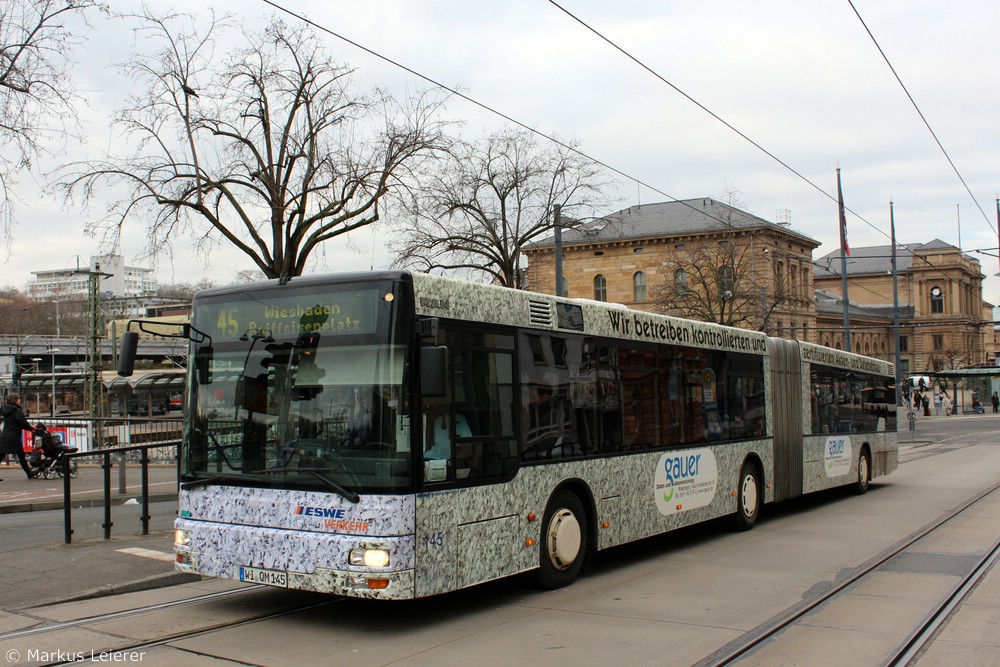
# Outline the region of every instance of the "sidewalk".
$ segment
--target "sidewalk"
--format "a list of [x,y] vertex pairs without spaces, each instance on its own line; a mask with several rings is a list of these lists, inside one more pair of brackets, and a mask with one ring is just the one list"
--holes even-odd
[[0,630],[2,630],[4,612],[40,606],[44,604],[146,590],[199,580],[199,576],[173,571],[173,531],[160,531],[146,536],[132,535],[109,540],[91,539],[69,545],[57,544],[41,547],[29,547],[4,553],[7,576],[0,578]]
[[[8,611],[32,607],[59,600],[79,599],[161,587],[196,580],[200,577],[173,571],[173,530],[160,530],[144,536],[134,528],[126,528],[124,522],[115,522],[110,541],[99,538],[75,539],[69,546],[59,541],[60,529],[52,531],[53,542],[38,546],[16,546],[16,537],[7,537],[0,545],[8,576],[0,578],[0,610]],[[18,465],[0,465],[0,525],[5,535],[15,535],[32,521],[62,522],[56,511],[63,508],[63,478],[28,480]],[[81,508],[103,506],[104,470],[98,466],[80,466],[78,477],[71,479],[71,507],[75,511]],[[151,503],[175,500],[177,496],[176,467],[159,465],[149,467],[149,494]],[[141,472],[139,466],[127,465],[125,494],[119,491],[119,469],[111,470],[111,508],[141,500]],[[4,614],[0,611],[0,628]]]
[[[10,464],[9,459],[6,465],[0,465],[0,510],[0,514],[57,509],[63,508],[64,480],[58,477],[51,479],[28,479],[17,463]],[[103,504],[104,470],[98,465],[81,464],[77,478],[70,478],[72,507],[86,507]],[[151,502],[177,498],[177,471],[174,465],[149,465],[148,491]],[[139,465],[128,464],[125,470],[125,493],[120,492],[121,471],[116,464],[111,471],[111,496],[113,505],[131,498],[141,499],[141,469]]]

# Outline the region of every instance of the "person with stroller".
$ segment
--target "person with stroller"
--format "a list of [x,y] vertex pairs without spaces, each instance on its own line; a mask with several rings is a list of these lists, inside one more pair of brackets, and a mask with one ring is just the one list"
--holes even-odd
[[62,453],[72,453],[77,451],[76,447],[64,445],[55,435],[48,430],[44,423],[40,422],[36,424],[34,431],[34,438],[41,442],[39,459],[31,464],[39,469],[37,474],[43,474],[56,464]]
[[11,391],[7,396],[4,404],[0,409],[3,426],[0,432],[0,462],[4,462],[8,454],[16,455],[22,468],[29,479],[36,477],[36,473],[32,471],[27,461],[23,448],[22,435],[25,430],[31,432],[35,430],[29,423],[21,406],[20,394]]

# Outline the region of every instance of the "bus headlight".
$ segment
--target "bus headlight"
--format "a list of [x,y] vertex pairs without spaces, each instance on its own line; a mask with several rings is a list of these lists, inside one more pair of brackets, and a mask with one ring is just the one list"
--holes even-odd
[[181,547],[185,547],[190,546],[190,535],[189,531],[182,529],[175,529],[175,535],[174,542],[175,546]]
[[353,566],[363,566],[373,568],[385,568],[390,564],[389,550],[384,548],[371,548],[365,547],[352,549],[349,554],[349,563]]

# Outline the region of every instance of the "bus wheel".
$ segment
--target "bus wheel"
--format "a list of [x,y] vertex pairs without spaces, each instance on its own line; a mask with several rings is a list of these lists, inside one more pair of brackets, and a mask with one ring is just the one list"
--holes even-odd
[[737,490],[737,510],[734,516],[734,524],[737,530],[743,531],[750,530],[755,524],[759,518],[761,502],[761,487],[760,478],[756,468],[751,462],[745,462],[741,470]]
[[540,567],[536,577],[538,584],[546,588],[554,589],[570,585],[578,576],[584,563],[587,540],[587,519],[581,502],[575,494],[565,490],[557,493],[550,502],[544,514],[540,542]]
[[869,455],[867,450],[862,450],[861,454],[859,458],[857,473],[858,473],[857,480],[854,486],[854,490],[857,495],[863,495],[868,491],[870,479],[870,470],[871,468]]

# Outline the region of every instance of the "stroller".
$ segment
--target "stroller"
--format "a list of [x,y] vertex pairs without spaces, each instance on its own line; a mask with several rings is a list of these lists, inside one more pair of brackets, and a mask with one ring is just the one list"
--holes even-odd
[[[63,476],[64,471],[62,459],[68,454],[78,451],[76,447],[63,445],[60,435],[49,432],[43,423],[39,423],[35,430],[35,438],[41,442],[41,447],[37,449],[28,456],[29,467],[36,476],[42,476],[47,479]],[[75,458],[68,459],[70,476],[75,478],[78,474],[78,466]]]

